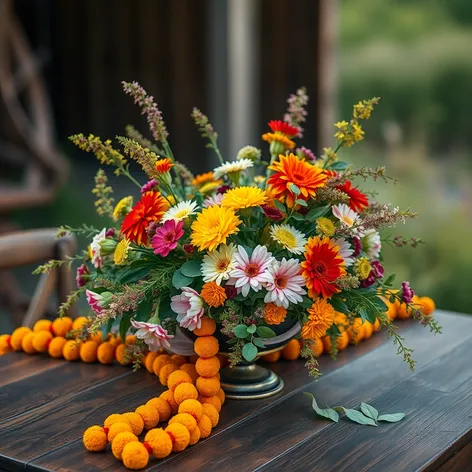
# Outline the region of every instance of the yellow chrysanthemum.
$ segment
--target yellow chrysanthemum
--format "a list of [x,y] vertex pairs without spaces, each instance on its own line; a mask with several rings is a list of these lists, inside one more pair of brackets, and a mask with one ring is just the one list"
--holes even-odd
[[207,193],[209,193],[217,189],[221,185],[221,181],[217,181],[215,182],[210,182],[205,184],[200,188],[200,192],[204,194]]
[[238,187],[225,192],[221,205],[224,207],[236,210],[262,205],[266,203],[267,199],[265,191],[255,187]]
[[130,243],[126,238],[123,238],[117,245],[115,249],[114,256],[114,263],[117,265],[123,265],[127,262]]
[[323,298],[318,298],[313,304],[311,308],[307,309],[308,315],[309,315],[308,320],[304,325],[301,332],[303,338],[308,339],[315,339],[320,338],[325,335],[326,331],[333,323],[336,313],[333,307]]
[[354,266],[354,271],[356,275],[360,280],[364,280],[367,279],[372,269],[371,265],[368,259],[364,257],[362,257],[357,260]]
[[335,232],[335,227],[333,222],[328,218],[324,217],[321,217],[316,220],[316,228],[317,234],[318,234],[322,237],[330,237],[334,236]]
[[200,251],[207,250],[214,251],[221,243],[226,243],[229,236],[238,232],[241,221],[236,215],[233,209],[220,207],[215,205],[205,209],[203,209],[191,226],[192,233],[191,240],[192,245],[196,246]]
[[113,217],[114,221],[117,221],[126,215],[131,209],[133,205],[133,198],[132,196],[128,196],[123,198],[117,203],[117,204],[114,209],[113,213]]

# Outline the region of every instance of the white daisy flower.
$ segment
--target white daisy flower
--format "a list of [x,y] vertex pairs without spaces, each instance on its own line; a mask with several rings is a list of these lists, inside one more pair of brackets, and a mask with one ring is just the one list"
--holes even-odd
[[247,169],[253,167],[254,163],[252,160],[245,158],[246,159],[241,159],[237,161],[227,162],[218,167],[214,169],[213,173],[214,175],[214,179],[219,179],[224,175],[239,172]]
[[101,248],[100,243],[106,240],[106,228],[103,228],[101,232],[94,236],[92,241],[90,245],[90,252],[93,265],[97,268],[102,268],[102,258],[103,256],[101,252]]
[[201,265],[201,270],[204,282],[210,282],[214,281],[220,286],[223,280],[228,280],[231,272],[236,266],[236,262],[235,255],[236,249],[235,245],[231,243],[230,245],[222,244],[216,250],[209,252],[203,257],[203,261]]
[[346,267],[350,266],[354,263],[355,259],[354,257],[351,257],[354,252],[354,249],[345,238],[338,238],[333,241],[335,245],[336,245],[340,248],[339,250],[339,254],[344,260]]
[[293,254],[301,254],[304,252],[304,248],[307,242],[307,239],[304,234],[295,228],[287,224],[282,224],[278,225],[273,225],[270,230],[271,237],[283,247]]
[[332,211],[333,215],[348,227],[352,227],[359,217],[359,215],[346,204],[342,203],[332,207]]
[[164,213],[161,222],[165,222],[169,220],[181,221],[192,215],[196,213],[196,210],[200,207],[198,207],[197,203],[190,200],[188,200],[179,203],[172,207]]
[[361,241],[363,250],[366,254],[369,259],[378,259],[381,249],[381,240],[379,232],[374,229],[369,229],[362,234]]

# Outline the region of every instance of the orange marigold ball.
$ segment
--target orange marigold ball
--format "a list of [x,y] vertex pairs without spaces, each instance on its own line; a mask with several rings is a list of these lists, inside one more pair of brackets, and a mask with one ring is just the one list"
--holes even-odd
[[210,403],[206,403],[202,405],[204,414],[210,419],[213,428],[216,427],[219,421],[219,413],[215,407],[211,404]]
[[80,357],[83,362],[87,363],[91,363],[96,362],[97,359],[97,355],[98,345],[95,341],[86,341],[81,345],[80,350]]
[[213,336],[203,336],[197,338],[194,343],[194,349],[197,354],[201,357],[209,358],[214,356],[218,353],[219,349],[219,344],[217,339]]
[[196,370],[196,368],[194,364],[188,363],[184,363],[186,364],[181,365],[179,369],[189,374],[192,379],[192,383],[195,383],[197,379],[199,376]]
[[11,336],[8,334],[3,334],[5,335],[0,335],[0,355],[5,354],[12,351],[12,349],[10,343]]
[[225,403],[225,392],[220,388],[216,395],[217,395],[220,400],[222,405]]
[[216,395],[220,388],[220,382],[218,377],[214,376],[209,378],[201,377],[197,378],[196,386],[199,393],[205,396],[211,396]]
[[166,364],[160,369],[159,376],[159,380],[162,386],[167,386],[169,377],[172,372],[177,371],[180,369],[175,364],[169,363],[171,364]]
[[374,323],[373,326],[374,333],[380,330],[381,326],[380,325],[380,320],[377,318]]
[[68,361],[75,361],[79,359],[80,355],[80,342],[75,340],[68,340],[64,345],[63,350],[63,354],[64,358]]
[[180,414],[185,413],[190,414],[198,422],[201,418],[203,414],[203,408],[202,404],[198,401],[193,399],[187,399],[182,402],[179,406],[178,411]]
[[216,395],[209,397],[203,396],[199,396],[198,399],[202,405],[207,404],[209,404],[215,407],[215,409],[219,412],[221,411],[222,405],[220,398]]
[[128,468],[128,469],[137,470],[141,469],[147,466],[149,461],[149,453],[146,447],[142,443],[133,441],[126,444],[122,452],[122,458],[124,466]]
[[167,401],[165,399],[156,397],[151,399],[145,404],[151,406],[152,406],[156,408],[159,414],[159,421],[163,421],[161,422],[167,421],[169,417],[170,417],[172,412],[171,407]]
[[73,320],[72,326],[72,330],[79,330],[90,320],[86,317],[82,316],[83,317],[78,317]]
[[111,425],[117,422],[127,422],[123,415],[119,414],[111,414],[105,419],[104,423],[104,427],[106,428],[110,428]]
[[156,427],[159,422],[159,414],[157,409],[151,405],[141,405],[134,411],[141,416],[144,422],[144,428],[148,430]]
[[183,425],[187,428],[190,433],[195,429],[197,428],[197,422],[194,417],[187,413],[179,413],[171,418],[169,421],[169,424],[179,423]]
[[201,437],[201,433],[199,428],[197,427],[190,433],[190,437],[189,446],[191,446],[195,444],[199,441]]
[[60,317],[55,319],[52,324],[52,332],[53,332],[55,336],[59,336],[66,337],[66,335],[72,328],[73,322],[72,318],[71,318],[67,316],[63,316],[65,317]]
[[366,320],[363,324],[362,326],[364,331],[363,333],[364,335],[363,339],[365,340],[370,339],[373,333],[373,324]]
[[53,335],[48,331],[40,331],[36,333],[35,333],[33,338],[32,341],[32,347],[38,352],[42,353],[47,352],[49,344],[53,338]]
[[23,351],[28,354],[32,354],[36,353],[36,351],[33,345],[33,337],[34,339],[36,333],[32,332],[27,334],[23,337],[21,346]]
[[199,358],[196,362],[195,367],[198,374],[202,377],[207,377],[207,378],[216,376],[220,369],[220,362],[217,356],[206,358]]
[[200,420],[197,424],[197,425],[200,430],[201,434],[201,438],[206,438],[211,434],[212,426],[211,420],[209,418],[206,414],[203,414],[202,418]]
[[53,338],[49,344],[48,349],[48,353],[51,357],[56,358],[62,358],[63,356],[64,346],[65,346],[67,342],[66,338],[58,336],[58,337]]
[[277,351],[267,354],[261,356],[263,361],[270,363],[274,363],[278,361],[280,358],[281,354],[280,350],[278,351]]
[[134,412],[127,412],[122,414],[122,415],[129,423],[132,428],[134,434],[138,436],[141,434],[144,428],[144,421],[142,417],[138,413]]
[[171,409],[172,414],[176,414],[178,410],[178,405],[175,400],[173,392],[169,390],[167,390],[161,394],[159,398],[160,398],[166,401],[169,405]]
[[89,339],[90,340],[96,342],[98,346],[99,345],[102,343],[103,339],[103,335],[101,331],[98,331],[98,332],[90,334]]
[[388,308],[386,312],[386,314],[390,320],[391,321],[395,320],[397,316],[397,312],[400,305],[398,301],[395,301],[395,303],[391,303],[387,301],[386,304]]
[[115,354],[115,358],[119,364],[124,365],[128,365],[131,363],[131,359],[127,359],[126,352],[126,346],[125,344],[121,344],[116,347]]
[[427,316],[431,315],[436,309],[436,306],[434,301],[432,298],[425,296],[419,298],[418,302],[419,304],[422,308],[423,314]]
[[109,343],[110,342],[116,347],[121,344],[122,344],[122,341],[120,337],[112,334],[109,339]]
[[316,338],[310,345],[312,351],[316,357],[319,357],[324,351],[324,347],[323,343],[320,338]]
[[187,358],[184,356],[176,354],[174,354],[170,356],[172,363],[173,363],[180,367],[181,366],[187,362]]
[[155,359],[158,355],[158,353],[149,351],[146,355],[144,359],[144,363],[145,367],[148,372],[153,373],[152,367]]
[[364,335],[364,330],[362,326],[362,321],[359,317],[354,320],[353,324],[349,327],[347,331],[350,343],[353,344],[358,344],[363,339]]
[[84,432],[83,437],[83,443],[86,449],[90,451],[95,452],[101,451],[105,449],[108,442],[107,435],[102,427],[98,426],[91,426]]
[[190,433],[187,428],[183,425],[179,423],[174,423],[167,426],[165,430],[170,437],[172,441],[173,445],[172,450],[174,452],[180,452],[184,450],[188,445],[190,441]]
[[[344,331],[339,334],[336,339],[336,343],[338,351],[342,351],[343,350],[348,346],[349,342],[349,337],[348,332]],[[331,350],[331,340],[330,336],[325,336],[322,338],[323,350],[325,353],[330,354]]]
[[51,330],[52,322],[49,320],[45,319],[41,319],[37,321],[36,322],[33,327],[33,332],[45,331],[49,331]]
[[10,345],[13,350],[17,351],[21,350],[21,346],[23,338],[29,333],[33,332],[30,328],[26,327],[20,327],[16,329],[15,329],[11,335],[10,340]]
[[113,364],[113,363],[115,359],[115,347],[112,343],[107,341],[99,345],[97,351],[97,357],[98,361],[102,364]]
[[298,359],[300,355],[301,349],[299,341],[295,339],[291,339],[288,343],[283,349],[281,354],[284,359],[292,361]]
[[161,354],[156,357],[156,358],[153,363],[152,367],[153,371],[156,376],[159,376],[160,371],[163,366],[172,362],[169,355],[165,354]]
[[128,432],[122,432],[117,434],[112,442],[111,448],[114,456],[117,460],[122,460],[122,453],[126,445],[131,442],[139,442],[138,438],[135,434]]
[[125,344],[132,345],[134,345],[136,342],[136,336],[134,335],[127,335],[125,339]]
[[174,396],[175,402],[179,405],[184,401],[188,399],[198,399],[198,392],[196,388],[193,384],[188,383],[184,383],[177,386],[174,392]]
[[120,422],[116,422],[112,424],[109,428],[108,433],[108,441],[111,443],[119,433],[124,432],[128,432],[132,433],[133,432],[129,422],[122,421]]
[[205,316],[201,318],[201,327],[199,328],[194,329],[193,333],[198,336],[210,336],[214,334],[216,330],[216,322],[212,319],[206,316]]
[[175,370],[175,371],[171,373],[168,377],[167,384],[168,387],[173,393],[177,387],[181,384],[192,384],[192,380],[190,376],[190,375],[183,371],[179,370]]
[[406,319],[410,318],[411,314],[411,310],[410,309],[405,303],[401,303],[397,308],[397,316],[395,316],[399,319]]
[[162,459],[170,455],[172,451],[173,445],[171,438],[168,433],[161,428],[157,429],[153,429],[148,432],[145,437],[145,442],[150,446],[152,450],[152,454],[158,459]]

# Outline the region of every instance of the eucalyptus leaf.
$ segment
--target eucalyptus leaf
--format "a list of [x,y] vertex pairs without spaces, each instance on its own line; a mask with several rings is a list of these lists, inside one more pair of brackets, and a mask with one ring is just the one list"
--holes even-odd
[[264,343],[261,338],[253,338],[253,340],[252,342],[258,347],[262,349],[265,349],[266,347]]
[[242,354],[244,358],[245,359],[249,362],[253,361],[256,357],[258,353],[258,349],[257,348],[254,344],[250,343],[243,345],[242,352]]
[[173,275],[172,280],[172,284],[176,289],[180,289],[184,287],[188,286],[192,283],[193,279],[193,278],[186,277],[181,271],[179,268]]
[[336,161],[329,166],[329,169],[336,170],[343,170],[350,166],[349,165],[349,164],[345,162],[341,161]]
[[299,187],[292,183],[288,186],[290,190],[290,191],[296,195],[299,195],[301,192],[299,188]]
[[141,321],[139,322],[147,321],[150,317],[150,316],[152,309],[153,302],[152,297],[148,297],[141,301],[138,306],[135,318],[136,321]]
[[193,278],[194,277],[199,277],[202,275],[201,272],[201,261],[193,260],[191,260],[186,262],[182,265],[180,269],[183,275],[187,277]]
[[264,326],[258,326],[256,330],[258,335],[262,338],[271,338],[276,336],[276,334],[271,328]]
[[306,218],[306,216],[305,216],[300,213],[293,213],[291,216],[291,218],[295,219],[297,221],[304,221]]
[[121,319],[119,329],[120,337],[124,344],[125,341],[126,335],[126,334],[130,326],[131,326],[130,315],[128,314],[129,315],[124,315]]
[[244,339],[248,337],[248,328],[246,325],[242,324],[240,324],[235,327],[233,331],[236,337],[242,339]]
[[276,200],[274,200],[274,203],[277,208],[282,212],[286,213],[286,208],[280,201]]
[[406,415],[403,413],[392,413],[394,414],[389,414],[381,415],[378,417],[378,421],[382,421],[389,422],[393,423],[401,421]]
[[254,334],[256,331],[256,325],[249,325],[251,326],[247,327],[247,332],[251,334]]
[[316,414],[320,416],[330,420],[337,423],[339,420],[339,414],[335,410],[331,408],[321,409],[318,405],[314,396],[309,392],[304,392],[304,393],[312,402],[312,407]]
[[373,419],[366,416],[362,413],[356,410],[352,409],[344,408],[344,412],[346,415],[348,419],[359,424],[364,425],[377,426],[377,425]]
[[326,206],[318,207],[314,208],[310,210],[306,216],[307,221],[313,221],[320,217],[325,216],[323,215],[327,214],[331,207],[328,205],[324,205]]
[[374,419],[372,420],[377,420],[379,415],[379,413],[377,409],[370,405],[366,403],[362,402],[360,406],[360,408],[363,414],[368,417]]
[[388,277],[384,282],[385,285],[391,286],[395,280],[396,274],[392,274],[388,276]]
[[300,206],[306,207],[309,205],[306,202],[306,201],[299,199],[298,198],[295,202],[295,204],[302,205]]

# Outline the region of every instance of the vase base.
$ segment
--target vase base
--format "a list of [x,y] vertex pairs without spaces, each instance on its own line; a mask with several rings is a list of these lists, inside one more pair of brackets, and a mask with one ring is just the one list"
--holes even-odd
[[239,365],[232,368],[226,367],[220,371],[221,377],[221,385],[228,399],[249,400],[267,398],[280,392],[284,388],[284,383],[282,379],[272,371],[264,367],[253,364]]

